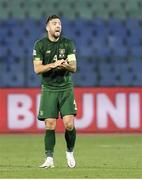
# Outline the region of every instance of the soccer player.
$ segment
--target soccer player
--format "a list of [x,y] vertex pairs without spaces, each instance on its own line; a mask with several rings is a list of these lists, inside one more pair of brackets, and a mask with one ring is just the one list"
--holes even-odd
[[35,42],[33,53],[33,59],[34,69],[35,73],[41,75],[41,84],[42,88],[41,93],[40,107],[39,110],[38,119],[45,122],[45,136],[44,140],[45,148],[45,152],[46,158],[44,163],[39,167],[44,168],[50,168],[54,167],[54,162],[53,157],[55,142],[56,141],[55,134],[56,122],[58,118],[59,114],[63,120],[64,125],[65,129],[65,138],[67,147],[66,152],[66,156],[68,167],[73,168],[75,167],[76,163],[74,158],[73,151],[75,145],[76,137],[76,132],[74,124],[74,116],[76,115],[77,109],[76,104],[74,99],[73,86],[71,75],[72,73],[76,72],[76,63],[75,48],[74,44],[71,40],[66,38],[61,35],[62,26],[60,17],[56,15],[51,15],[53,16],[49,16],[46,22],[46,27],[47,35],[39,40]]

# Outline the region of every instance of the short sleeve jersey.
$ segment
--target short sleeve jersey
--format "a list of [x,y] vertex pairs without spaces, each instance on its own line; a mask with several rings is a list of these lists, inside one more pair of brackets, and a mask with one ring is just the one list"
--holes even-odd
[[[48,37],[45,37],[35,42],[34,48],[33,52],[34,60],[41,60],[43,65],[52,63],[56,61],[56,60],[67,59],[68,55],[73,54],[75,54],[75,47],[73,41],[61,36],[57,42],[53,42],[48,39]],[[42,82],[41,83],[43,88],[51,90],[62,90],[67,89],[73,86],[71,74],[72,73],[64,69],[54,68],[47,72],[41,74],[42,78]]]

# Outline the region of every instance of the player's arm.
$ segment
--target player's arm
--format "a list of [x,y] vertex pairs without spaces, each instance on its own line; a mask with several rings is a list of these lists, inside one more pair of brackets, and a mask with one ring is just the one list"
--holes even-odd
[[68,53],[67,58],[63,64],[62,65],[63,68],[73,73],[76,72],[77,68],[76,57],[75,53],[76,51],[75,46],[72,40],[68,40],[67,43],[67,50],[66,48],[67,52],[67,55]]
[[76,64],[76,58],[75,54],[70,54],[69,56],[68,54],[67,60],[64,61],[61,65],[63,68],[73,73],[76,72],[77,67]]
[[65,60],[54,61],[56,62],[44,65],[42,64],[42,60],[35,58],[33,62],[34,66],[34,70],[36,74],[40,74],[50,71],[52,69],[57,68],[55,67],[60,67],[61,65],[64,61]]

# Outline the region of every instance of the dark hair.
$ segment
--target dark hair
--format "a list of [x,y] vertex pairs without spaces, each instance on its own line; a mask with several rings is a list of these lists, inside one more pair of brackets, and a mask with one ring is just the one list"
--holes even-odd
[[60,17],[56,15],[52,15],[48,17],[46,21],[46,25],[50,20],[55,19],[60,19]]

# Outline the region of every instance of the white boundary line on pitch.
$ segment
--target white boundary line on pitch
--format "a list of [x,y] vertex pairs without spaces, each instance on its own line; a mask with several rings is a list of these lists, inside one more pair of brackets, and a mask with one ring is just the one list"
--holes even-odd
[[[113,180],[111,179],[103,179],[105,178],[101,179],[91,179],[93,178],[89,179],[90,178],[84,179],[75,179],[77,178],[73,179],[67,178],[68,179],[63,178],[65,179],[39,179],[35,178],[38,180]],[[29,178],[29,179],[27,178],[23,179],[25,178],[19,179],[15,178],[17,179],[10,178],[12,179],[1,179],[0,177],[0,180],[36,180],[34,179]],[[137,179],[126,179],[129,180],[137,180]],[[113,179],[116,180],[121,180],[119,179]],[[125,179],[120,179],[123,180],[127,180]],[[142,180],[142,179],[138,179],[140,180]]]

